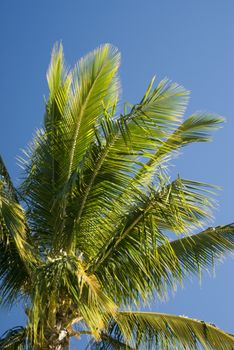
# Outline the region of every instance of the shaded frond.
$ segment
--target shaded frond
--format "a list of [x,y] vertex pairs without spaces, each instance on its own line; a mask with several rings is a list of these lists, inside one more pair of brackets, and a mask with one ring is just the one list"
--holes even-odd
[[8,192],[5,191],[4,185],[0,190],[0,276],[1,280],[0,285],[0,294],[3,302],[9,304],[13,302],[15,297],[19,295],[22,291],[21,288],[27,284],[29,276],[28,269],[33,260],[31,247],[28,241],[28,235],[25,214],[23,208],[9,196]]
[[30,350],[31,348],[27,346],[27,333],[25,328],[23,327],[16,327],[9,330],[3,334],[0,338],[0,349],[3,350]]
[[14,186],[9,173],[6,167],[2,157],[0,155],[0,181],[2,184],[2,186],[6,187],[6,189],[8,193],[11,197],[13,199],[16,201],[18,201],[17,195],[17,191],[15,187]]

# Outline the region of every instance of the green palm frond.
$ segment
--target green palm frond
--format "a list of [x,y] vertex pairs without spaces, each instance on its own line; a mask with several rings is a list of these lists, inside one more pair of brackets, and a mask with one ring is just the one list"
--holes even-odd
[[[60,89],[61,89],[68,74],[68,72],[66,68],[64,60],[63,47],[61,43],[60,44],[56,43],[54,46],[52,51],[50,64],[47,73],[47,79],[50,96],[49,97],[49,101],[52,102]],[[48,115],[45,115],[46,119],[45,124],[47,123],[47,119],[50,119]]]
[[[50,93],[46,109],[45,130],[38,132],[29,151],[29,164],[25,165],[28,175],[22,187],[22,193],[34,210],[29,213],[30,222],[34,224],[33,231],[39,226],[45,234],[54,234],[59,233],[64,225],[64,208],[68,199],[63,197],[62,203],[54,203],[55,196],[63,183],[69,179],[71,174],[81,161],[87,148],[95,135],[94,127],[98,125],[100,116],[104,105],[111,106],[115,103],[118,97],[119,84],[116,77],[120,56],[116,49],[107,44],[96,50],[80,61],[75,69],[68,75],[64,67],[62,48],[61,46],[53,51],[51,63],[48,73],[48,82]],[[41,222],[41,218],[45,215],[48,224]]]
[[119,84],[116,75],[120,61],[120,56],[117,50],[107,43],[98,49],[81,59],[73,73],[73,78],[72,95],[68,112],[64,117],[64,127],[67,128],[67,135],[65,132],[65,141],[67,141],[67,163],[66,175],[68,179],[74,169],[75,170],[79,163],[82,159],[94,135],[94,126],[98,125],[99,120],[99,116],[103,110],[103,104],[115,103],[118,97]]
[[[128,124],[128,119],[123,123],[119,124],[122,132],[127,127],[124,137],[118,129],[113,132],[109,120],[108,122],[110,126],[106,127],[109,132],[105,131],[104,134],[110,137],[108,145],[102,148],[101,140],[98,146],[93,147],[92,151],[88,154],[88,161],[83,164],[87,166],[87,171],[79,176],[77,182],[77,186],[82,189],[75,197],[74,208],[79,208],[74,230],[79,232],[79,240],[82,240],[82,232],[89,233],[89,222],[93,220],[93,213],[96,213],[96,217],[115,218],[107,223],[112,231],[117,222],[121,221],[121,210],[123,217],[128,209],[127,204],[135,206],[135,193],[141,191],[149,191],[149,187],[155,181],[161,172],[160,167],[165,166],[164,162],[169,160],[171,155],[181,147],[189,142],[200,141],[204,141],[209,139],[209,130],[213,127],[220,123],[221,119],[213,115],[203,114],[197,114],[189,118],[168,137],[165,142],[161,139],[156,137],[153,139],[149,137],[148,131],[144,134],[144,129],[138,133],[145,144],[149,143],[148,148],[136,139],[134,144],[134,135],[132,138],[131,123]],[[96,232],[100,228],[103,236],[103,220],[98,220],[96,228]],[[81,182],[86,183],[88,177],[90,182],[83,190]],[[156,149],[156,153],[150,154],[150,148]],[[119,142],[123,142],[122,152]],[[128,140],[131,147],[128,150]],[[157,103],[155,109],[161,104]],[[121,140],[116,139],[116,134]],[[74,211],[72,205],[70,211]],[[112,214],[117,212],[117,216]]]
[[[207,229],[197,234],[171,241],[159,230],[153,226],[146,227],[142,234],[142,238],[139,237],[139,232],[135,231],[124,240],[118,247],[118,249],[113,249],[108,259],[103,261],[96,270],[96,274],[104,287],[110,293],[120,302],[127,305],[130,301],[137,303],[150,297],[154,296],[155,290],[159,297],[164,299],[167,295],[168,288],[176,290],[178,283],[182,284],[186,277],[193,274],[200,276],[203,269],[213,268],[216,261],[217,261],[229,252],[233,252],[234,246],[234,230],[233,225],[229,225]],[[154,240],[150,230],[156,230]],[[112,280],[110,289],[108,282]],[[125,268],[121,268],[124,264]],[[118,283],[114,283],[116,279]]]
[[[135,176],[131,178],[131,181],[128,185],[127,194],[131,191],[133,192],[140,187],[140,189],[147,191],[148,186],[152,186],[152,183],[157,183],[157,179],[161,180],[162,169],[167,168],[169,162],[173,156],[177,154],[180,148],[195,141],[200,142],[209,141],[211,138],[210,132],[218,128],[223,120],[222,118],[216,115],[207,113],[195,113],[178,126],[175,131],[170,134],[155,151],[152,155],[149,160],[147,160],[142,168],[138,170]],[[126,192],[123,192],[119,198],[125,201]],[[165,178],[163,181],[166,182]]]
[[211,132],[220,127],[221,123],[224,119],[218,115],[213,114],[205,112],[197,112],[188,117],[170,136],[156,153],[150,162],[150,165],[157,162],[164,157],[171,153],[173,154],[182,147],[190,143],[195,142],[206,142],[211,140]]
[[70,93],[71,79],[71,74],[69,74],[65,66],[62,45],[55,45],[52,53],[51,62],[47,74],[47,78],[49,90],[49,96],[45,108],[44,129],[38,130],[32,142],[24,153],[24,159],[22,156],[20,160],[25,171],[26,178],[20,188],[21,196],[26,202],[28,209],[27,215],[33,236],[36,237],[37,231],[43,232],[43,237],[48,234],[52,234],[55,220],[54,216],[51,211],[55,194],[58,189],[61,185],[59,181],[60,167],[57,160],[59,153],[64,154],[64,150],[61,147],[61,137],[63,133],[62,126],[62,117],[66,107],[67,101],[65,101],[63,106],[58,106],[56,99],[57,95],[62,94],[68,98]]
[[[161,185],[161,179],[162,169],[166,168],[168,162],[177,152],[183,146],[195,141],[198,142],[203,142],[211,139],[210,132],[220,126],[222,118],[214,114],[202,113],[195,113],[187,119],[172,133],[169,136],[155,151],[149,160],[146,159],[144,166],[140,169],[139,169],[128,185],[127,191],[125,191],[119,196],[120,203],[125,203],[131,193],[135,196],[135,192],[141,190],[148,192],[148,186],[150,186],[159,180]],[[119,203],[114,202],[114,204],[110,211],[114,210],[113,206]],[[167,179],[163,177],[163,182],[166,183]],[[134,197],[132,201],[134,204]],[[201,184],[203,187],[205,184]]]
[[26,349],[30,350],[32,348],[27,346],[27,333],[25,328],[23,327],[16,327],[9,330],[3,334],[0,338],[0,349],[3,350],[26,350]]
[[13,200],[11,198],[5,190],[4,185],[0,183],[1,188],[0,189],[0,240],[7,246],[10,240],[13,239],[19,251],[19,254],[24,254],[24,243],[26,239],[26,220],[23,209],[20,205]]
[[172,271],[176,269],[180,266],[181,272],[186,276],[191,273],[200,273],[201,269],[213,267],[216,260],[221,258],[229,252],[233,252],[234,248],[234,227],[233,223],[228,225],[215,227],[211,227],[197,234],[169,242],[170,247],[178,262],[176,267],[170,256],[166,259],[168,248],[168,244],[160,246],[157,250],[158,256],[164,257],[161,259],[166,265],[168,270]]
[[21,293],[21,288],[27,284],[29,276],[28,271],[30,265],[33,261],[31,249],[29,242],[27,240],[28,236],[25,215],[24,211],[20,204],[13,199],[11,194],[5,187],[5,183],[2,183],[2,187],[0,189],[0,279],[1,277],[0,286],[0,294],[3,302],[9,304],[13,302],[15,297]]
[[[114,252],[114,250],[119,250],[119,245],[129,236],[133,234],[135,239],[144,240],[144,245],[149,244],[149,247],[161,237],[157,235],[160,230],[169,230],[177,234],[185,233],[189,230],[202,224],[211,215],[210,210],[213,204],[211,199],[207,200],[207,194],[211,192],[212,187],[202,183],[178,178],[169,184],[159,184],[158,188],[151,188],[148,194],[135,189],[131,202],[119,203],[119,208],[115,209],[112,214],[108,216],[106,226],[108,235],[104,236],[105,230],[105,220],[102,220],[102,229],[100,232],[103,238],[103,246],[98,248],[98,256],[92,261],[96,271],[100,263],[106,263],[108,259]],[[111,232],[108,231],[111,217],[113,226]],[[149,235],[149,242],[145,237],[147,231]],[[96,228],[96,235],[99,233]],[[95,247],[95,242],[93,242],[93,247]]]
[[16,188],[14,186],[9,173],[2,158],[0,154],[0,181],[6,188],[7,186],[7,191],[10,196],[11,194],[12,199],[13,199],[16,201],[18,201]]
[[18,297],[27,297],[28,293],[28,287],[30,284],[30,277],[26,260],[22,259],[19,254],[18,250],[13,242],[10,242],[7,248],[1,241],[0,246],[0,275],[1,279],[0,286],[0,293],[1,305],[5,304],[6,305],[11,307]]
[[210,133],[215,129],[220,127],[220,123],[225,120],[218,115],[212,113],[202,112],[197,112],[188,117],[174,133],[173,136],[176,142],[185,144],[193,142],[206,142],[211,140],[211,136]]
[[162,144],[164,138],[173,130],[181,118],[187,98],[187,92],[181,87],[174,84],[170,84],[166,81],[162,81],[154,90],[150,92],[145,100],[140,104],[133,106],[130,112],[117,120],[106,113],[102,120],[100,125],[96,130],[96,142],[92,144],[88,150],[82,163],[82,168],[78,168],[69,181],[70,185],[66,185],[66,190],[71,191],[71,185],[75,195],[73,202],[69,208],[75,219],[73,231],[79,231],[79,236],[81,235],[84,223],[90,221],[90,217],[101,208],[110,208],[110,203],[118,197],[127,186],[132,177],[139,171],[139,167],[143,165],[143,158],[148,158],[154,149],[158,147]]
[[[132,347],[135,349],[162,349],[166,350],[173,349],[184,349],[195,350],[199,349],[214,350],[229,350],[233,349],[234,343],[234,336],[225,333],[214,325],[201,321],[182,316],[177,316],[168,314],[143,312],[119,312],[117,321],[110,322],[109,333],[118,340],[127,342]],[[108,349],[103,343],[93,347],[93,349]]]

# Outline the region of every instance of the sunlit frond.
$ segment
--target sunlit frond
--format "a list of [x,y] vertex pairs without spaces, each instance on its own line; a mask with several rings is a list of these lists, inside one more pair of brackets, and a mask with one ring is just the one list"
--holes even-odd
[[31,222],[39,225],[44,232],[48,231],[48,227],[40,222],[41,218],[45,214],[49,220],[49,226],[50,234],[63,234],[64,210],[68,198],[63,197],[61,202],[54,203],[56,194],[65,181],[69,179],[72,172],[77,168],[95,135],[94,127],[98,125],[104,106],[113,106],[118,98],[119,83],[116,77],[120,57],[118,51],[107,43],[81,60],[73,71],[68,74],[64,68],[62,47],[55,48],[52,54],[51,64],[48,73],[48,82],[50,93],[46,107],[45,130],[37,134],[29,154],[30,161],[26,167],[27,177],[22,187],[22,191],[33,209],[29,213]]
[[[96,271],[100,263],[106,263],[109,256],[111,256],[114,250],[118,250],[121,243],[127,237],[132,234],[140,241],[144,240],[144,245],[148,245],[145,236],[146,231],[150,231],[150,245],[154,245],[153,241],[158,239],[158,234],[159,230],[169,230],[175,234],[186,233],[189,228],[193,228],[198,226],[210,216],[210,210],[213,204],[211,199],[208,200],[207,195],[211,190],[210,186],[198,182],[186,180],[178,178],[174,181],[166,185],[159,185],[159,188],[152,188],[148,194],[140,191],[134,193],[133,202],[127,203],[121,203],[122,216],[116,217],[114,211],[113,216],[115,224],[115,229],[110,232],[109,241],[108,236],[104,236],[102,249],[99,248],[98,255],[93,261]],[[105,228],[105,222],[103,219],[103,224],[102,235]]]
[[[125,216],[131,206],[135,207],[136,196],[136,192],[149,192],[149,187],[154,182],[160,180],[161,169],[170,158],[170,154],[172,154],[185,144],[196,141],[204,141],[209,139],[209,131],[221,123],[221,118],[207,114],[198,114],[192,116],[182,124],[164,141],[160,140],[160,136],[151,139],[148,134],[158,133],[157,127],[152,133],[147,130],[144,135],[144,129],[138,132],[143,141],[136,139],[134,144],[134,137],[131,132],[131,123],[128,124],[128,119],[123,123],[120,124],[121,129],[114,132],[110,121],[108,127],[109,133],[105,130],[104,135],[110,137],[109,149],[105,147],[97,146],[88,154],[87,167],[87,171],[79,177],[79,188],[81,188],[80,180],[86,183],[85,177],[89,177],[90,182],[77,196],[74,206],[78,207],[82,203],[75,226],[75,230],[79,231],[79,244],[82,244],[82,232],[89,232],[92,236],[92,227],[90,231],[90,222],[93,222],[93,212],[98,217],[104,218],[95,222],[95,233],[100,229],[103,238],[103,226],[108,218],[109,232],[113,231],[117,222],[121,222],[121,216]],[[116,134],[123,143],[123,147],[122,151],[119,143]],[[142,142],[147,142],[148,142],[148,149],[146,149]],[[121,134],[125,128],[125,122],[126,126],[125,137]],[[77,223],[79,220],[82,222],[78,227]],[[128,150],[128,140],[131,146]],[[150,153],[151,146],[154,153]],[[116,155],[112,151],[116,149]]]
[[[184,270],[185,274],[198,271],[202,268],[213,267],[216,259],[222,257],[224,253],[233,252],[234,248],[234,224],[223,226],[211,227],[197,234],[186,237],[170,242],[170,246],[173,251],[178,259],[179,263]],[[158,248],[158,254],[165,256],[164,253],[167,249],[167,247],[162,245],[162,246]]]
[[50,94],[49,99],[52,103],[52,101],[58,92],[58,91],[64,83],[64,81],[68,73],[65,64],[64,60],[63,47],[61,43],[60,44],[56,43],[54,46],[52,51],[50,64],[47,73],[47,78],[48,86]]
[[73,73],[73,80],[72,95],[69,107],[68,114],[64,116],[64,128],[67,128],[67,134],[64,135],[67,142],[67,164],[68,168],[66,169],[68,178],[78,165],[86,151],[94,134],[94,127],[98,125],[105,103],[115,102],[118,97],[118,82],[116,76],[120,61],[120,56],[117,50],[109,44],[105,44],[80,60]]
[[[184,280],[191,275],[196,275],[200,277],[203,269],[214,268],[215,262],[220,260],[223,256],[229,252],[233,252],[234,246],[234,234],[233,225],[227,225],[227,226],[211,228],[194,235],[171,241],[159,230],[155,232],[155,239],[152,239],[151,229],[157,230],[152,226],[146,227],[142,239],[139,238],[139,232],[135,231],[124,240],[111,254],[104,264],[100,264],[96,272],[98,278],[102,284],[104,289],[121,303],[127,305],[131,302],[139,303],[154,297],[156,291],[159,298],[165,298],[169,289],[176,290],[178,283],[183,284]],[[115,279],[119,283],[114,283]],[[110,286],[107,281],[111,281]]]
[[175,129],[179,122],[183,113],[187,100],[187,92],[181,87],[175,84],[171,84],[166,81],[162,81],[155,89],[149,91],[140,104],[133,106],[130,112],[117,120],[109,118],[103,119],[100,126],[96,131],[97,142],[93,144],[87,153],[81,173],[80,169],[77,169],[77,183],[79,190],[73,206],[78,208],[77,212],[74,212],[75,220],[74,230],[80,232],[79,236],[85,228],[85,222],[89,222],[94,212],[101,216],[100,208],[109,210],[112,206],[113,200],[116,200],[122,191],[126,189],[133,176],[135,176],[144,163],[144,159],[149,159],[152,152],[162,144],[164,138],[168,136],[171,131]]
[[195,142],[206,142],[211,140],[211,132],[220,127],[220,126],[224,119],[217,115],[205,112],[197,112],[188,117],[170,136],[156,153],[150,162],[150,165],[157,163],[158,161],[171,154],[173,155],[182,147],[190,143]]
[[[229,350],[233,349],[234,343],[234,336],[225,333],[212,324],[182,316],[169,315],[169,314],[141,312],[119,312],[118,317],[118,321],[112,321],[110,324],[108,335],[109,334],[119,341],[124,341],[135,349],[162,349],[167,350],[178,349],[196,350],[200,349],[213,350]],[[104,343],[94,345],[93,349],[108,349],[108,344],[106,348]]]

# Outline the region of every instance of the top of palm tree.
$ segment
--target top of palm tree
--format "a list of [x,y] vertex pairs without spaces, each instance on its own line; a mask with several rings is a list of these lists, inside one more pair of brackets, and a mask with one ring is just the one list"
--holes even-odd
[[210,133],[220,125],[223,119],[215,114],[198,112],[184,119],[184,114],[188,100],[188,91],[176,84],[164,79],[154,88],[154,78],[139,103],[124,108],[124,113],[118,114],[120,82],[117,74],[121,58],[117,49],[108,44],[103,45],[80,60],[74,69],[67,71],[64,61],[62,44],[54,46],[47,75],[49,94],[46,104],[43,129],[39,129],[21,161],[24,167],[24,179],[19,189],[15,189],[2,159],[0,157],[0,291],[2,303],[10,305],[18,298],[23,298],[28,321],[26,328],[11,329],[0,341],[0,349],[68,349],[69,336],[79,336],[85,333],[93,337],[92,348],[101,349],[177,348],[186,349],[234,349],[234,338],[210,324],[177,316],[153,313],[128,312],[129,307],[138,307],[151,298],[164,298],[169,288],[175,288],[189,274],[200,274],[201,268],[213,265],[214,259],[233,249],[234,239],[234,224],[204,230],[197,235],[188,235],[196,229],[203,228],[210,216],[214,204],[211,198],[213,187],[207,184],[178,177],[172,180],[168,174],[168,165],[182,147],[193,142],[202,142],[210,140]]

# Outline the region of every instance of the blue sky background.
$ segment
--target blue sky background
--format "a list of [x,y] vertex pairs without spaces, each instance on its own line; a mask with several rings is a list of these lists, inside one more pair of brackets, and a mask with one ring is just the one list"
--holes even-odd
[[[175,163],[174,173],[185,177],[217,184],[223,188],[218,197],[219,206],[215,213],[215,220],[212,225],[226,224],[234,221],[233,208],[234,189],[233,180],[234,164],[233,160],[234,140],[234,89],[233,85],[234,71],[234,0],[144,0],[88,0],[42,0],[38,1],[26,0],[0,0],[0,39],[1,44],[0,65],[0,99],[1,107],[0,120],[0,150],[15,182],[19,183],[19,171],[15,160],[21,149],[26,146],[36,128],[41,126],[43,115],[43,98],[47,93],[45,77],[53,44],[57,41],[63,41],[67,63],[70,67],[83,55],[102,43],[109,42],[118,47],[122,54],[121,74],[124,101],[137,102],[142,96],[150,80],[155,73],[159,79],[166,76],[192,91],[188,114],[196,110],[216,112],[224,116],[227,121],[222,129],[216,133],[214,141],[209,144],[195,145],[183,151],[182,156]],[[212,322],[227,331],[234,333],[233,306],[234,284],[233,274],[234,262],[230,256],[224,263],[217,266],[215,280],[205,273],[201,287],[196,279],[185,284],[167,304],[152,304],[152,310],[180,314]],[[8,328],[23,323],[23,317],[20,307],[16,307],[10,312],[4,309],[0,313],[0,334]]]

